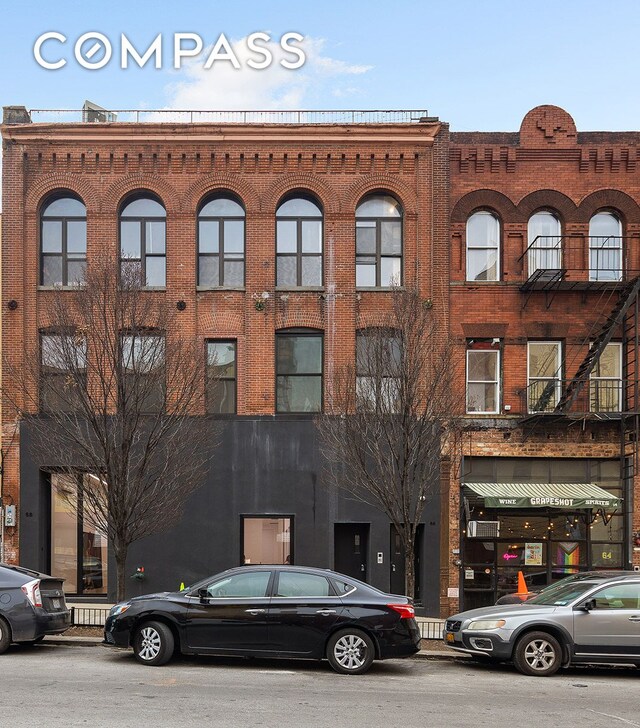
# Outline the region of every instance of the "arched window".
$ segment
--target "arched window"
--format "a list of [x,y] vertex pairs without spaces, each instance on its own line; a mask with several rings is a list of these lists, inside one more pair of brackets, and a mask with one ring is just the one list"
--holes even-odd
[[556,215],[549,211],[539,211],[530,217],[528,224],[528,271],[529,275],[538,270],[559,270],[562,266],[562,248],[561,225],[560,221]]
[[87,246],[86,241],[86,208],[82,201],[72,196],[58,196],[42,208],[40,224],[41,257],[40,272],[40,284],[44,286],[69,286],[83,283],[85,276]]
[[276,215],[277,228],[276,237],[277,269],[277,286],[289,287],[312,286],[317,287],[322,286],[323,275],[322,264],[323,236],[323,217],[319,205],[307,197],[295,196],[287,199],[277,208]]
[[620,219],[612,212],[602,211],[595,214],[591,219],[589,225],[589,258],[590,280],[595,281],[618,281],[622,279],[622,227]]
[[401,205],[390,195],[373,194],[366,197],[359,203],[356,209],[356,287],[389,287],[402,284],[403,226],[403,213]]
[[242,287],[245,282],[245,212],[241,204],[226,193],[218,194],[203,205],[198,215],[198,285],[202,287]]
[[500,221],[494,213],[487,211],[474,212],[468,219],[466,229],[466,281],[498,281],[500,277],[499,253],[500,239]]
[[143,285],[147,287],[164,287],[166,283],[166,212],[162,204],[151,196],[142,195],[125,204],[120,213],[120,256],[122,277],[138,276]]

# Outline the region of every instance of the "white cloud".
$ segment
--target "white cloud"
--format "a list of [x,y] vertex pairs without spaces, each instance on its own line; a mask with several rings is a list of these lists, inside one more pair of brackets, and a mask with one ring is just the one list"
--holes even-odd
[[230,62],[216,61],[210,70],[205,70],[203,66],[212,46],[204,50],[201,56],[183,63],[182,70],[173,73],[180,79],[172,82],[165,89],[168,98],[167,109],[219,110],[265,110],[313,108],[328,108],[327,99],[332,97],[338,99],[347,96],[351,98],[361,92],[353,80],[371,70],[372,66],[364,65],[353,65],[324,55],[325,40],[306,37],[299,45],[306,53],[306,62],[300,69],[288,70],[280,65],[279,60],[286,57],[290,62],[293,58],[282,50],[277,39],[264,44],[273,54],[274,61],[268,68],[260,70],[253,69],[246,64],[248,59],[260,60],[247,49],[246,38],[232,41],[232,47],[241,65],[241,69],[234,69]]

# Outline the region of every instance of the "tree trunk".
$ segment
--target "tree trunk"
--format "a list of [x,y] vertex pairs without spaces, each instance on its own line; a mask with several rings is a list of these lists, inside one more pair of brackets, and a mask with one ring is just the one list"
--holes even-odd
[[126,563],[128,548],[126,545],[115,550],[115,552],[117,583],[116,596],[118,602],[125,600],[126,580]]
[[404,559],[405,571],[405,591],[406,595],[413,599],[415,598],[415,571],[414,548],[414,542],[412,541],[405,545]]

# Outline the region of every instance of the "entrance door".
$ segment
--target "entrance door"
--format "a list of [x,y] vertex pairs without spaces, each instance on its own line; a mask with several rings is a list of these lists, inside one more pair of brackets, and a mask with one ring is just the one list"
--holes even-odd
[[334,527],[334,567],[336,571],[363,581],[367,581],[367,572],[369,529],[369,524],[343,524],[337,523]]
[[[390,526],[390,592],[396,594],[405,594],[405,566],[404,555],[400,535],[392,523]],[[422,524],[418,526],[414,547],[415,601],[420,601],[421,585],[420,575],[421,571],[421,567],[420,554],[422,550],[423,526]]]

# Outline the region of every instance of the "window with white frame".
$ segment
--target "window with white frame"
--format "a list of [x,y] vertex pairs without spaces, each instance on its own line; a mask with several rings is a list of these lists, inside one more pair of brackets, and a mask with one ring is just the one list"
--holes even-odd
[[621,412],[622,396],[622,343],[615,342],[607,345],[595,365],[590,376],[590,412]]
[[611,212],[602,211],[595,214],[591,219],[589,225],[589,257],[590,281],[618,281],[622,279],[622,226],[619,218]]
[[552,412],[559,400],[561,391],[561,342],[528,342],[528,412]]
[[529,275],[538,270],[555,270],[560,269],[562,264],[561,233],[561,223],[557,216],[549,211],[540,211],[531,216],[528,223],[528,271]]
[[498,218],[494,213],[487,211],[480,211],[471,215],[467,220],[466,233],[466,281],[498,281],[500,277],[499,252],[500,236],[500,223]]
[[499,344],[495,344],[491,341],[485,342],[474,342],[469,343],[467,351],[467,375],[466,398],[466,409],[467,413],[494,414],[499,412],[500,402],[500,357]]

